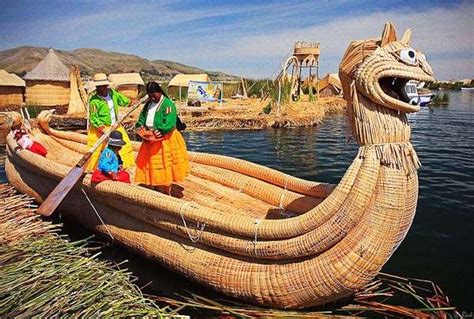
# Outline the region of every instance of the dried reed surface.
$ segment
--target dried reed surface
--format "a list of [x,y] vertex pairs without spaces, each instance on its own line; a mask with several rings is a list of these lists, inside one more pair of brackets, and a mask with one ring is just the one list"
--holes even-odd
[[216,300],[203,297],[190,292],[177,296],[173,299],[167,297],[151,296],[152,299],[181,309],[185,312],[185,308],[204,309],[208,312],[208,316],[227,314],[240,318],[272,317],[285,318],[363,318],[380,317],[391,318],[395,317],[414,318],[463,318],[460,312],[452,306],[449,299],[443,292],[440,287],[431,281],[413,278],[407,278],[381,272],[372,282],[351,297],[333,304],[307,311],[289,311],[256,307],[222,299]]
[[[201,108],[186,107],[182,104],[178,104],[178,111],[180,110],[180,117],[187,125],[187,130],[192,131],[196,131],[222,129],[230,130],[235,129],[256,129],[285,127],[286,128],[317,125],[323,121],[325,116],[332,113],[345,113],[345,101],[340,97],[323,97],[314,102],[309,102],[306,95],[299,101],[286,104],[281,106],[280,114],[278,116],[275,107],[270,114],[264,114],[263,109],[269,101],[260,101],[260,99],[234,100],[226,100],[222,106],[218,103],[205,103]],[[133,126],[138,118],[139,112],[135,112],[124,125],[128,130],[129,134],[133,132]]]
[[268,115],[263,113],[263,109],[269,101],[260,102],[260,99],[238,100],[228,100],[223,108],[216,103],[209,103],[210,111],[202,116],[197,117],[184,114],[183,119],[191,130],[228,129],[259,129],[272,127],[274,128],[283,127],[287,128],[305,126],[313,126],[321,123],[327,114],[337,112],[345,112],[345,101],[339,97],[326,97],[310,103],[304,95],[300,101],[288,103],[281,106],[279,111],[275,106]]
[[19,194],[10,186],[0,183],[0,317],[7,317],[86,317],[140,317],[144,316],[157,317],[170,316],[173,312],[167,307],[161,308],[153,301],[144,297],[138,288],[131,282],[131,274],[125,270],[120,270],[108,263],[96,260],[97,255],[90,255],[85,241],[71,243],[56,233],[58,226],[42,221],[34,212],[33,198]]

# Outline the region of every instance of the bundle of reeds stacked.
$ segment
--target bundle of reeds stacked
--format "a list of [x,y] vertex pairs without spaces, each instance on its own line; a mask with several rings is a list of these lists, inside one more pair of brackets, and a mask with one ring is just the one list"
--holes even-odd
[[73,115],[81,117],[85,117],[86,113],[87,113],[86,106],[88,102],[88,98],[83,85],[82,81],[80,77],[80,72],[78,66],[72,65],[70,69],[70,95],[69,104],[67,112],[68,115]]
[[69,69],[63,64],[55,53],[51,48],[45,58],[31,71],[26,74],[24,78],[26,81],[25,100],[27,105],[35,105],[52,107],[55,106],[65,106],[69,105],[70,95]]
[[97,255],[90,255],[86,246],[86,241],[70,242],[56,233],[58,226],[42,221],[34,212],[33,198],[17,194],[12,186],[0,183],[0,316],[5,318],[22,317],[106,317],[170,317],[173,313],[168,307],[161,308],[148,298],[144,298],[141,292],[131,281],[129,272],[115,268],[111,264],[96,260]]

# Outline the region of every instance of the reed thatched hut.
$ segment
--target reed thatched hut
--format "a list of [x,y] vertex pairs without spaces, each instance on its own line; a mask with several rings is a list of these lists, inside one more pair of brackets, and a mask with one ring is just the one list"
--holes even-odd
[[69,104],[70,94],[70,86],[69,69],[63,64],[55,53],[51,48],[45,58],[31,71],[26,74],[24,78],[26,82],[25,99],[27,104],[31,105],[50,106],[63,106]]
[[142,78],[139,73],[119,73],[115,74],[109,74],[108,78],[114,88],[128,97],[134,99],[138,98],[141,91],[144,90],[144,82]]
[[181,99],[186,98],[188,86],[190,81],[196,81],[207,82],[211,81],[210,77],[206,74],[178,74],[168,83],[168,96]]
[[20,106],[23,102],[23,98],[25,87],[25,81],[16,75],[9,73],[4,70],[0,70],[0,107],[15,105],[13,106]]
[[338,74],[331,74],[329,73],[319,81],[319,92],[321,96],[334,96],[341,95],[342,93],[342,86]]

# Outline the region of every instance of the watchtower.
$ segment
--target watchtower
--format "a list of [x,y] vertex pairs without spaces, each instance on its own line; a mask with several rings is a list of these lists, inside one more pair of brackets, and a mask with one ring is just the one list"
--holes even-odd
[[[296,100],[299,96],[301,92],[302,74],[303,69],[308,69],[308,82],[311,90],[314,82],[317,84],[319,73],[319,66],[320,44],[317,42],[310,42],[298,41],[294,43],[293,54],[286,60],[282,67],[281,79],[290,81],[291,85],[291,91],[292,99]],[[313,75],[313,69],[316,70],[315,78]],[[316,90],[317,95],[319,95],[317,88]]]

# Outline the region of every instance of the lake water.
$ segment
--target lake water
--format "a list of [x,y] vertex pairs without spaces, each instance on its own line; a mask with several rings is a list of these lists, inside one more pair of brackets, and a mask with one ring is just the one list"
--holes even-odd
[[[420,186],[419,198],[416,216],[412,227],[403,243],[384,267],[383,271],[403,276],[433,280],[450,296],[453,304],[464,310],[474,310],[474,249],[473,245],[474,211],[474,91],[449,92],[450,102],[447,107],[423,108],[419,113],[408,116],[412,127],[412,142],[423,165],[419,172]],[[190,150],[229,155],[259,163],[310,180],[334,183],[338,182],[355,156],[358,146],[352,141],[347,141],[345,116],[337,115],[329,118],[317,128],[282,129],[275,130],[188,132],[184,134]],[[127,266],[138,275],[145,273],[140,282],[156,281],[151,287],[152,291],[180,292],[184,289],[202,293],[210,293],[159,266],[115,246],[103,248],[104,257],[117,261],[130,260]],[[78,232],[77,225],[65,222],[65,232],[75,239],[87,236],[88,232]],[[157,281],[156,273],[163,273]]]

